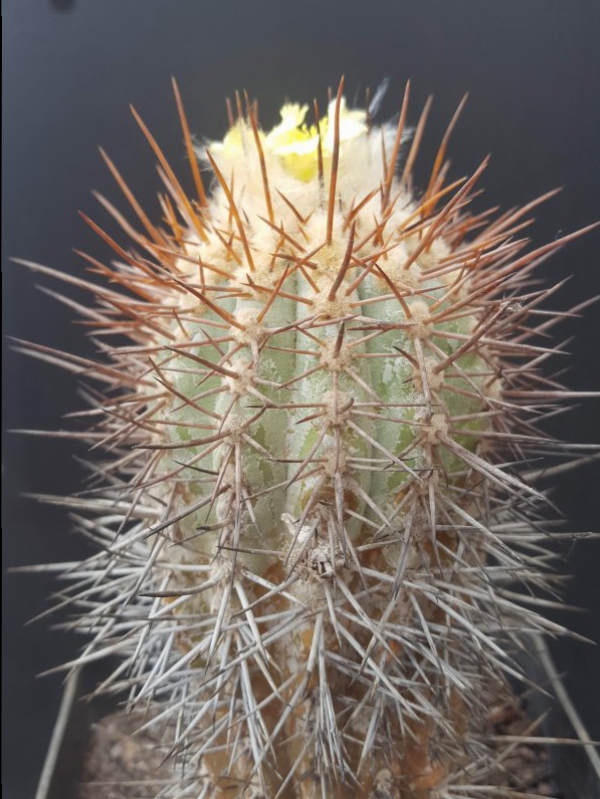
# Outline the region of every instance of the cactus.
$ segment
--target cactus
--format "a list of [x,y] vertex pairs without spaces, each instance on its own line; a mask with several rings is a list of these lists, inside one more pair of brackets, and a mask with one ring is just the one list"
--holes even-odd
[[[467,211],[486,161],[468,178],[447,184],[446,149],[457,114],[441,144],[426,189],[417,196],[410,177],[430,105],[426,106],[411,138],[407,130],[408,86],[396,125],[373,125],[369,111],[347,108],[341,83],[325,114],[307,125],[308,106],[284,105],[280,123],[267,134],[259,127],[256,105],[239,96],[224,141],[195,148],[177,87],[175,93],[196,194],[188,197],[141,118],[133,111],[161,166],[163,227],[151,222],[108,155],[103,156],[135,213],[136,227],[102,197],[101,201],[130,238],[125,248],[86,219],[118,256],[109,266],[84,255],[102,285],[29,263],[30,267],[91,291],[97,303],[76,309],[96,331],[97,363],[32,344],[27,349],[95,382],[88,390],[92,425],[84,437],[107,457],[94,465],[99,487],[66,502],[98,552],[65,572],[87,644],[72,668],[116,653],[120,662],[102,687],[150,708],[146,724],[160,730],[173,763],[174,782],[154,789],[160,797],[444,799],[506,795],[525,788],[524,777],[508,771],[490,732],[490,710],[512,697],[511,680],[523,679],[517,656],[536,638],[563,630],[538,612],[553,603],[536,595],[553,587],[540,524],[545,500],[520,467],[530,454],[559,446],[537,429],[536,420],[569,394],[539,369],[553,351],[539,341],[559,318],[538,313],[550,291],[530,283],[532,269],[583,230],[529,252],[520,234],[529,212],[547,196],[496,218]],[[212,193],[204,190],[199,164],[213,173]]]

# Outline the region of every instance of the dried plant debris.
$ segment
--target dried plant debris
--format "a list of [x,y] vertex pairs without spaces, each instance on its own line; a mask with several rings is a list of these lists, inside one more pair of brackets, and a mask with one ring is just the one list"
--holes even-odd
[[[148,720],[140,713],[117,712],[103,719],[93,726],[90,744],[86,757],[79,799],[143,799],[154,796],[158,786],[178,779],[170,761],[165,759],[160,740],[155,733],[147,729],[140,733],[139,729]],[[486,721],[486,733],[493,740],[497,764],[496,785],[504,789],[544,797],[564,798],[552,779],[552,766],[547,749],[543,745],[543,739],[535,735],[535,728],[520,702],[516,699],[511,703],[491,708]],[[382,769],[379,775],[377,797],[385,797],[393,782],[391,770]]]

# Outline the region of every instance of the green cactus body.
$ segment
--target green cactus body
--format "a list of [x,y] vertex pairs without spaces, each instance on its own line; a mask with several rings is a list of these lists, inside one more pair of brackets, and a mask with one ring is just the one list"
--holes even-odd
[[[120,263],[103,269],[123,290],[93,289],[100,299],[93,318],[133,341],[113,348],[95,373],[110,389],[94,401],[102,417],[91,440],[103,439],[112,454],[105,497],[92,506],[95,518],[83,523],[103,547],[85,566],[82,594],[82,626],[94,639],[78,663],[119,651],[125,660],[108,682],[116,690],[127,684],[133,701],[154,702],[150,723],[166,726],[165,744],[177,761],[178,781],[160,790],[160,797],[443,799],[472,796],[476,786],[497,786],[499,797],[511,782],[485,736],[487,713],[507,695],[506,675],[516,673],[510,652],[524,645],[528,631],[557,630],[507,589],[514,576],[543,585],[534,550],[539,533],[528,520],[539,495],[502,464],[541,442],[527,417],[547,403],[533,370],[540,353],[520,327],[540,293],[518,298],[519,285],[543,250],[516,257],[524,242],[512,238],[521,218],[516,211],[474,234],[481,221],[464,210],[483,165],[471,179],[445,188],[442,147],[426,192],[418,201],[409,192],[410,170],[418,145],[404,145],[405,104],[397,126],[372,127],[366,112],[347,109],[340,90],[326,117],[311,129],[304,124],[307,108],[284,106],[280,125],[263,134],[251,109],[204,156],[216,175],[211,199],[206,198],[194,163],[198,198],[188,199],[147,131],[162,168],[167,193],[160,197],[168,229],[158,229],[132,200],[144,233],[132,232],[135,250],[117,249]],[[399,147],[407,147],[403,174],[395,176]],[[177,95],[189,155],[193,146]],[[522,371],[528,372],[532,395],[523,387]]]

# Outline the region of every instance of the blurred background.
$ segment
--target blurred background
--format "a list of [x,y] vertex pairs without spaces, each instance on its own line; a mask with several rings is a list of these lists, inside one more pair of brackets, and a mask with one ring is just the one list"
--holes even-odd
[[[409,121],[414,123],[428,95],[434,93],[434,105],[416,173],[422,188],[441,136],[464,92],[471,94],[450,145],[454,179],[472,172],[489,151],[492,155],[478,207],[520,205],[559,185],[565,190],[539,210],[532,237],[538,245],[600,219],[600,3],[593,0],[311,0],[176,0],[3,0],[3,91],[4,95],[3,310],[5,333],[85,355],[92,351],[71,311],[36,289],[37,282],[53,289],[51,282],[7,261],[14,255],[77,274],[84,268],[73,247],[106,259],[110,255],[76,214],[82,209],[110,231],[115,230],[89,190],[96,189],[125,206],[96,149],[104,146],[153,218],[160,217],[155,195],[158,183],[153,158],[127,107],[134,103],[185,183],[188,177],[170,80],[177,77],[193,132],[208,138],[220,138],[227,127],[224,98],[240,88],[259,98],[262,125],[270,128],[284,99],[326,102],[326,90],[346,75],[346,96],[363,101],[365,87],[391,80],[379,117],[391,118],[399,107],[407,77],[413,81]],[[61,676],[36,678],[36,674],[73,658],[80,642],[66,632],[50,630],[57,616],[25,624],[48,607],[53,581],[44,575],[6,574],[3,586],[3,765],[3,783],[9,799],[32,798],[61,695]],[[22,497],[23,492],[69,494],[82,486],[81,452],[71,442],[3,434],[3,547],[5,567],[75,559],[86,553],[85,541],[72,533],[66,513]],[[65,428],[64,414],[82,408],[76,380],[66,373],[13,352],[3,340],[4,428]],[[600,641],[600,543],[587,541],[562,546],[560,567],[573,576],[565,590],[565,601],[588,611],[553,616],[587,638]],[[597,230],[555,255],[540,272],[547,285],[571,277],[551,306],[564,310],[600,292],[600,234]],[[565,639],[552,644],[556,662],[593,737],[600,739],[600,660],[598,647]],[[559,330],[570,356],[554,362],[571,388],[584,391],[600,389],[600,312],[592,306],[582,319],[568,320]],[[564,530],[599,530],[600,469],[597,463],[558,477],[552,497],[567,519]],[[600,442],[599,401],[587,400],[546,426],[566,441]]]

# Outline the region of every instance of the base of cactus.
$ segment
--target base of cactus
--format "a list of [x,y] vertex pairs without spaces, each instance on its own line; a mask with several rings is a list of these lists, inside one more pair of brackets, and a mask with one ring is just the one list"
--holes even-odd
[[[147,799],[163,790],[174,777],[157,734],[151,731],[138,732],[148,718],[143,709],[128,713],[118,708],[113,698],[89,696],[97,682],[97,675],[83,670],[71,676],[67,682],[55,729],[35,799]],[[507,781],[498,789],[506,791],[501,796],[552,797],[556,799],[593,799],[599,795],[596,781],[582,747],[557,744],[547,746],[537,742],[516,742],[519,736],[573,739],[573,732],[552,699],[538,693],[515,695],[514,701],[489,709],[489,735],[498,737],[498,750],[505,749],[507,740],[515,739],[514,749],[502,762]],[[543,719],[535,725],[531,719]]]

